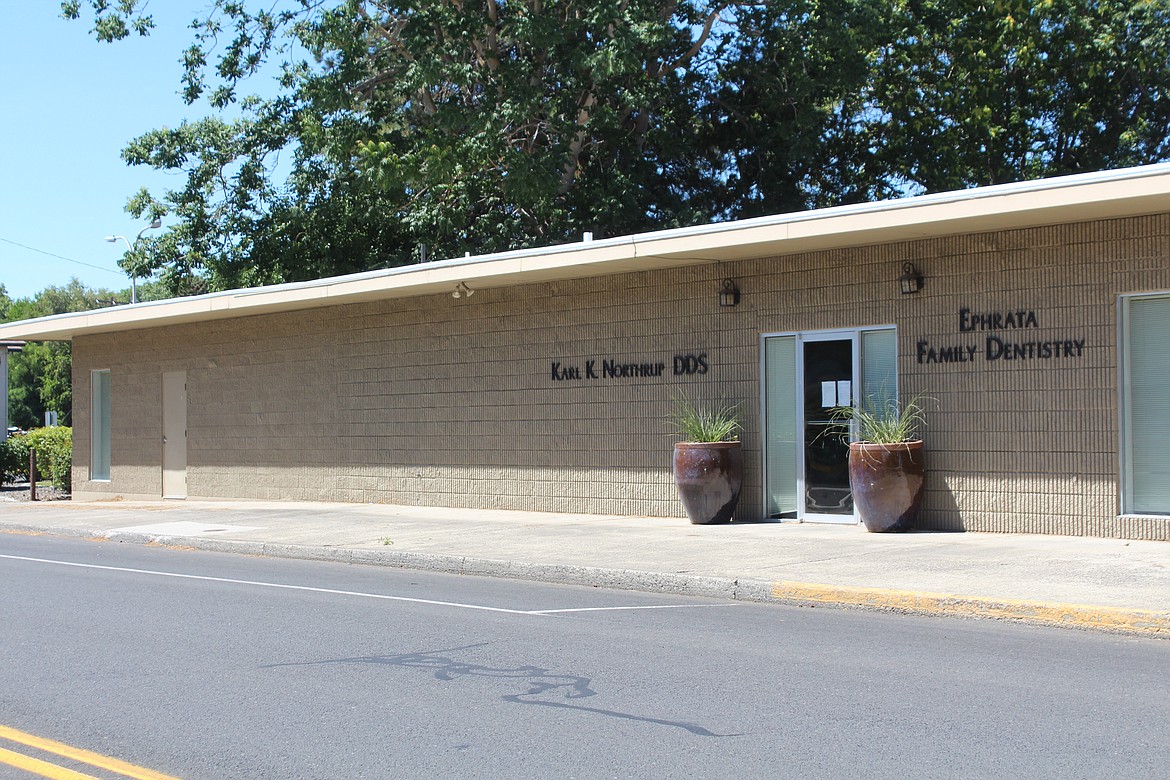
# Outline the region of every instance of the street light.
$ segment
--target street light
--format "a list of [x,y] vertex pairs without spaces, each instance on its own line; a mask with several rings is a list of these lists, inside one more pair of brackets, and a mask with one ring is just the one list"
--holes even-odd
[[[119,235],[106,236],[104,240],[113,243],[120,239],[127,245],[128,252],[133,254],[138,241],[147,230],[161,228],[161,219],[156,218],[147,226],[140,230],[135,239],[133,245],[125,236]],[[136,276],[131,272],[132,288],[131,292],[132,296],[131,303],[137,303],[136,282]]]

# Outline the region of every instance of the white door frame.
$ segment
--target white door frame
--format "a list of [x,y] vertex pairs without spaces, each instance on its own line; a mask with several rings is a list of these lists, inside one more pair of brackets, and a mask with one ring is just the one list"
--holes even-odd
[[799,501],[798,516],[804,522],[843,524],[855,524],[859,522],[855,509],[847,513],[822,513],[808,510],[807,461],[807,447],[804,443],[807,423],[805,413],[806,407],[804,346],[810,343],[837,341],[849,341],[851,350],[850,360],[851,406],[855,405],[860,379],[860,329],[808,332],[797,334],[797,401],[798,423],[802,445],[798,449],[798,470],[797,481]]
[[[856,404],[862,392],[863,371],[861,350],[862,334],[871,331],[896,330],[892,325],[875,325],[842,329],[765,333],[760,336],[760,416],[762,432],[762,484],[761,504],[766,514],[768,507],[768,475],[767,390],[766,352],[765,345],[768,338],[791,337],[795,339],[795,363],[792,367],[796,377],[794,397],[797,435],[795,467],[797,472],[796,478],[797,507],[795,521],[854,525],[860,521],[855,508],[851,514],[828,514],[807,511],[807,456],[805,443],[805,408],[804,347],[807,342],[850,340],[852,351],[851,361],[852,405]],[[855,440],[857,436],[855,423],[850,423],[850,440]]]

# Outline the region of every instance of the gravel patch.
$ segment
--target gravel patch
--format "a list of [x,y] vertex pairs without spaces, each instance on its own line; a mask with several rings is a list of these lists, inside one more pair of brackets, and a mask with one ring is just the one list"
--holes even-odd
[[[26,483],[13,483],[0,486],[0,501],[30,501],[30,485]],[[69,492],[52,486],[47,483],[38,483],[37,490],[37,501],[49,501],[68,500],[72,497]]]

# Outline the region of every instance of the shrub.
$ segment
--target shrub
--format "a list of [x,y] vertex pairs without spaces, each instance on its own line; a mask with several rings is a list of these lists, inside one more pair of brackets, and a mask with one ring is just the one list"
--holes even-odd
[[0,481],[7,482],[13,482],[26,480],[28,476],[29,462],[29,443],[27,435],[22,434],[11,436],[0,442]]
[[[70,427],[58,426],[56,427],[32,429],[26,436],[29,448],[36,450],[38,477],[47,477],[54,487],[67,491],[71,489],[72,449],[72,431]],[[24,470],[27,474],[27,453]]]

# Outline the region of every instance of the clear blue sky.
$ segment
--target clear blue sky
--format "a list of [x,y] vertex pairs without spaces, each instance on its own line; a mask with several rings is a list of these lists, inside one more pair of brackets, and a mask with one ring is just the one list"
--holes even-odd
[[133,239],[146,223],[135,220],[123,210],[127,199],[144,185],[156,193],[181,186],[183,178],[142,167],[130,167],[121,160],[120,152],[129,140],[149,130],[207,115],[206,105],[185,106],[180,96],[180,53],[192,40],[188,24],[207,3],[200,0],[169,0],[149,4],[158,28],[148,38],[133,37],[109,45],[93,39],[88,19],[62,20],[57,0],[28,0],[9,4],[6,10],[7,33],[0,49],[0,143],[0,280],[12,298],[31,296],[48,285],[64,285],[74,276],[89,286],[122,290],[130,284],[117,265],[126,245],[104,242],[105,235],[120,234]]

